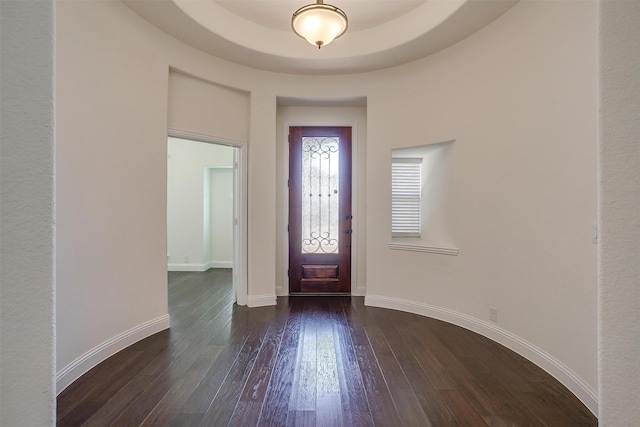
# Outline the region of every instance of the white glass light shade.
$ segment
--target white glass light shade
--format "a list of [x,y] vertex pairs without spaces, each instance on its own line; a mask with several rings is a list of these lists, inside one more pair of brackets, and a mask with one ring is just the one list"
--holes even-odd
[[305,39],[311,44],[320,47],[327,45],[340,36],[346,31],[348,24],[347,16],[343,11],[336,7],[331,5],[324,5],[321,0],[316,4],[310,4],[299,9],[293,14],[292,21],[292,27],[295,33]]

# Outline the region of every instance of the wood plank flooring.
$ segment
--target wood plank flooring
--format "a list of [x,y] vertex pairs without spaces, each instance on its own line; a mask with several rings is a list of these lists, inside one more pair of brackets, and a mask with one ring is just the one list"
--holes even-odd
[[231,304],[231,270],[216,269],[203,273],[169,273],[169,302],[172,327],[135,344],[103,362],[76,381],[58,396],[57,426],[412,426],[597,426],[597,420],[572,394],[546,373],[516,354],[485,338],[456,326],[412,314],[365,306],[359,297],[298,297],[280,298],[276,307],[248,308]]

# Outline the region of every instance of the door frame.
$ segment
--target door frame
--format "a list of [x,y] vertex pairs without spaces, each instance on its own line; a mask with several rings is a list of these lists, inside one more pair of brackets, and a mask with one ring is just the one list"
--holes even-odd
[[[248,301],[247,246],[248,227],[247,214],[248,180],[247,169],[247,142],[199,134],[173,129],[168,129],[167,136],[205,143],[228,146],[236,149],[234,153],[234,187],[233,191],[234,215],[233,246],[233,273],[232,280],[234,302],[240,305],[247,305]],[[165,228],[165,243],[167,238]],[[165,195],[167,190],[165,181]]]
[[[337,295],[351,295],[351,270],[352,250],[351,237],[352,231],[351,224],[353,216],[352,205],[352,151],[351,143],[353,131],[351,127],[296,127],[289,127],[289,138],[290,167],[288,196],[289,200],[288,226],[289,236],[289,295],[314,295],[320,294]],[[339,158],[338,167],[338,187],[333,189],[337,196],[329,195],[329,201],[338,198],[338,207],[335,218],[338,224],[337,234],[328,236],[336,239],[338,247],[335,252],[326,253],[320,250],[310,253],[302,252],[303,222],[302,215],[305,203],[302,193],[304,186],[302,176],[303,171],[304,145],[305,136],[313,138],[337,138]],[[329,188],[316,188],[317,192],[329,191]],[[321,151],[318,159],[324,157]],[[309,277],[304,271],[308,268]],[[294,294],[291,287],[297,288]],[[293,152],[297,158],[290,157]]]
[[359,221],[358,202],[359,195],[357,183],[358,169],[358,121],[299,121],[293,120],[283,122],[283,136],[281,141],[283,154],[279,166],[283,172],[280,187],[282,198],[281,212],[285,213],[284,218],[280,218],[281,242],[279,249],[281,261],[280,268],[283,273],[277,291],[278,296],[290,296],[288,272],[289,264],[289,238],[287,230],[289,206],[289,190],[288,185],[289,171],[289,145],[288,136],[290,127],[351,127],[351,152],[352,162],[351,166],[352,178],[352,216],[353,214],[351,241],[351,296],[357,296],[361,295],[357,286],[357,270],[359,265],[357,256],[357,249],[360,226],[365,226]]

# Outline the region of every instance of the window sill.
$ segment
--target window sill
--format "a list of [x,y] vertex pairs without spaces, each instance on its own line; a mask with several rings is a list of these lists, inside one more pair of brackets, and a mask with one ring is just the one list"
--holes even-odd
[[389,248],[393,250],[410,251],[415,252],[432,253],[446,255],[456,256],[459,254],[459,250],[455,248],[451,248],[432,246],[417,244],[395,243],[389,243]]

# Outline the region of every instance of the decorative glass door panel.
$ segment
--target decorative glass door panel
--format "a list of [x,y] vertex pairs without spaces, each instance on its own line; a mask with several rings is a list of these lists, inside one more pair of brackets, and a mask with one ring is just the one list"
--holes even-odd
[[290,127],[289,217],[289,274],[290,294],[346,293],[350,292],[351,231],[351,127]]
[[302,190],[302,253],[339,253],[339,223],[338,219],[339,207],[339,139],[335,137],[302,137],[302,172],[301,176]]

